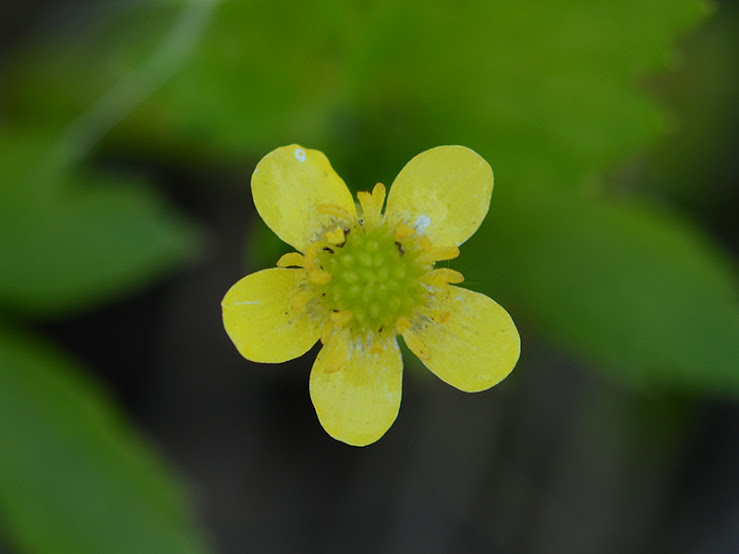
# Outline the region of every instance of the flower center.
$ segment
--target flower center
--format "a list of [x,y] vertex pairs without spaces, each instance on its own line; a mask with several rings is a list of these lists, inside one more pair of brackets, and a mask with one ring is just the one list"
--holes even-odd
[[[357,196],[362,209],[359,220],[342,207],[334,204],[321,204],[317,206],[318,213],[331,219],[306,249],[304,255],[294,252],[283,255],[277,262],[278,267],[304,268],[308,278],[291,299],[291,307],[297,314],[320,307],[315,314],[324,319],[320,339],[325,345],[335,330],[345,330],[364,341],[370,353],[383,350],[397,334],[405,335],[412,328],[414,318],[421,316],[442,324],[450,315],[427,305],[428,295],[432,292],[463,281],[463,275],[449,268],[434,268],[435,262],[457,258],[459,249],[452,245],[438,247],[420,230],[394,218],[389,220],[381,213],[386,189],[379,182],[371,193],[359,192]],[[421,215],[418,221],[428,220],[427,216]]]
[[330,310],[352,313],[352,326],[355,330],[366,329],[376,331],[393,328],[398,318],[411,316],[416,306],[423,301],[424,291],[419,280],[426,270],[419,262],[417,249],[409,249],[394,238],[384,224],[374,229],[356,228],[346,235],[343,244],[324,247],[319,254],[320,264],[332,278],[320,287],[325,294],[324,303]]

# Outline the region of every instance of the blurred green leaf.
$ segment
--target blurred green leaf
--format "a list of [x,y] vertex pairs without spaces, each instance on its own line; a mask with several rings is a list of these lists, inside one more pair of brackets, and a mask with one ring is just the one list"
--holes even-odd
[[[452,3],[438,0],[430,2],[390,2],[369,17],[370,23],[356,40],[349,79],[352,98],[378,125],[364,121],[361,130],[369,129],[376,145],[400,153],[394,165],[401,164],[421,150],[440,144],[464,144],[482,153],[500,175],[505,175],[508,186],[527,187],[533,195],[543,188],[580,188],[598,172],[653,140],[662,128],[662,113],[636,86],[638,77],[669,62],[671,44],[677,33],[698,20],[706,8],[696,0],[668,0],[615,2],[611,0],[539,0],[523,4],[511,0]],[[374,163],[379,154],[370,150],[369,163]]]
[[[677,33],[696,22],[707,9],[699,0],[610,1],[540,0],[523,4],[512,1],[450,3],[443,0],[363,3],[328,0],[289,6],[263,0],[252,2],[223,1],[194,51],[172,79],[119,127],[109,142],[121,148],[167,151],[190,162],[211,156],[244,159],[290,141],[330,151],[332,160],[350,167],[349,182],[362,189],[367,168],[388,176],[419,151],[438,144],[460,143],[494,156],[496,171],[504,171],[517,186],[578,188],[597,171],[652,141],[662,128],[662,113],[635,85],[637,78],[671,60],[670,45]],[[74,113],[100,89],[101,75],[123,77],[151,43],[151,36],[174,11],[144,4],[67,45],[56,43],[19,60],[11,74],[5,101],[16,118],[39,118],[37,104],[57,105],[52,111]],[[73,77],[63,80],[65,94],[49,103],[37,97],[42,85],[56,83],[61,70]]]
[[84,378],[74,364],[44,344],[20,333],[0,329],[0,510],[0,520],[8,537],[20,551],[38,554],[130,554],[134,553],[183,554],[203,553],[207,550],[187,511],[183,493],[161,464],[131,431],[103,393]]
[[482,230],[463,248],[460,260],[471,285],[482,279],[484,291],[513,310],[514,320],[540,328],[554,341],[595,364],[611,369],[614,374],[648,386],[676,385],[683,388],[739,393],[739,316],[735,276],[725,257],[694,229],[656,209],[633,203],[565,195],[541,194],[535,199],[519,192],[497,190],[493,197],[492,209]]
[[722,3],[720,12],[685,41],[680,64],[676,71],[660,76],[655,83],[661,98],[674,115],[674,130],[645,155],[636,169],[641,171],[641,180],[652,190],[692,213],[701,213],[710,227],[715,229],[723,225],[728,231],[736,227],[736,171],[731,170],[735,163],[737,148],[737,130],[739,126],[739,74],[736,70],[739,47],[739,4]]
[[[0,90],[0,107],[3,113],[3,125],[13,128],[61,129],[86,110],[92,102],[98,99],[120,81],[123,76],[131,74],[149,58],[186,2],[182,0],[161,0],[157,2],[103,3],[74,11],[74,23],[56,28],[47,24],[42,26],[43,33],[29,35],[27,42],[15,48],[4,64],[3,86]],[[56,7],[49,6],[45,17],[71,20],[69,4]],[[136,94],[139,82],[131,84],[130,94]]]
[[[496,167],[521,187],[580,187],[586,176],[652,140],[661,127],[661,114],[635,87],[635,77],[668,60],[668,48],[676,33],[699,18],[704,6],[694,0],[635,2],[568,0],[552,2],[542,0],[524,5],[513,1],[452,3],[439,1],[379,2],[369,4],[324,2],[291,6],[288,11],[273,2],[224,2],[199,47],[181,70],[140,113],[169,129],[176,141],[206,143],[234,156],[293,140],[332,151],[332,159],[348,159],[356,168],[395,168],[423,149],[440,143],[461,143],[495,155]],[[138,119],[128,129],[137,135],[151,126]]]
[[121,295],[177,266],[193,254],[197,237],[193,227],[158,198],[154,190],[128,176],[79,171],[62,173],[43,171],[45,150],[32,140],[19,139],[10,147],[10,140],[0,142],[0,170],[0,306],[38,316],[54,315],[68,310],[86,307],[102,300]]

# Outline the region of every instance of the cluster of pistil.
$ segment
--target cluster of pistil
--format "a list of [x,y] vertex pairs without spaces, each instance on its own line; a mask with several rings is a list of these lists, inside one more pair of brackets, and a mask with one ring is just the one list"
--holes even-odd
[[437,313],[428,306],[429,296],[450,284],[463,282],[462,274],[447,268],[433,269],[436,261],[455,259],[459,254],[457,247],[435,248],[430,239],[407,222],[389,221],[382,213],[386,187],[378,183],[371,193],[359,192],[357,196],[362,209],[362,216],[357,218],[338,205],[324,204],[316,207],[327,223],[303,255],[295,252],[284,255],[276,264],[280,267],[298,267],[306,269],[307,278],[292,300],[292,308],[297,314],[308,310],[323,323],[321,339],[325,345],[333,333],[348,331],[372,352],[384,349],[396,334],[404,334],[420,321],[442,323],[449,317],[449,313]]

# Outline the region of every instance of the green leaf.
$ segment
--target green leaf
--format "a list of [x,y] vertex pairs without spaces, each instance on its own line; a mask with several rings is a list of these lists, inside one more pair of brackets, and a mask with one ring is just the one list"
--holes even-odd
[[134,553],[195,554],[208,552],[185,507],[185,498],[177,481],[124,422],[105,394],[82,376],[76,365],[42,342],[19,333],[0,329],[0,495],[0,520],[9,539],[19,551],[37,554],[129,554]]
[[[185,0],[165,0],[158,2],[142,2],[88,6],[89,12],[80,8],[78,25],[56,29],[51,25],[44,25],[43,33],[29,35],[29,40],[16,46],[5,61],[3,86],[0,90],[0,105],[3,111],[3,124],[15,129],[33,128],[42,129],[59,129],[66,126],[120,81],[123,76],[130,75],[148,59],[185,3]],[[145,82],[129,82],[128,94],[135,97]],[[53,18],[53,9],[45,15]]]
[[[355,186],[365,187],[366,168],[391,174],[415,154],[437,144],[461,143],[476,149],[521,187],[579,187],[596,171],[651,142],[662,129],[662,114],[635,85],[638,78],[670,61],[670,45],[678,33],[698,21],[707,10],[700,0],[664,0],[615,2],[611,0],[537,0],[523,4],[513,1],[452,3],[441,0],[358,4],[329,0],[285,6],[262,0],[253,2],[222,2],[196,47],[173,78],[117,130],[110,142],[118,147],[166,151],[189,161],[207,156],[242,159],[294,141],[325,150],[332,160],[349,165]],[[62,81],[68,111],[90,101],[88,90],[99,90],[100,74],[125,76],[151,40],[152,19],[161,25],[166,10],[146,4],[72,42],[73,46],[53,44],[53,55],[43,50],[17,64],[11,75],[7,102],[16,118],[38,118],[39,104],[50,104],[29,93]],[[59,79],[59,64],[73,79]],[[55,97],[56,111],[65,109],[63,101]],[[55,68],[44,81],[44,66]],[[110,35],[120,40],[110,45]]]
[[484,291],[510,309],[515,321],[539,328],[555,342],[592,363],[606,367],[618,376],[646,386],[669,386],[717,392],[739,393],[739,316],[735,275],[726,260],[698,231],[656,209],[637,204],[568,195],[540,194],[535,200],[520,192],[497,190],[493,197],[492,210],[484,227],[462,250],[461,262],[472,289],[481,279]]
[[[670,46],[677,33],[701,18],[705,5],[695,0],[628,2],[573,0],[518,2],[508,1],[452,3],[442,1],[387,3],[355,41],[350,77],[352,101],[385,129],[363,121],[377,143],[402,155],[395,163],[402,163],[416,153],[436,144],[464,144],[480,152],[512,186],[529,188],[532,195],[542,188],[581,188],[594,174],[655,139],[662,127],[662,113],[637,87],[637,78],[669,61]],[[372,163],[379,153],[372,151]],[[424,132],[414,137],[414,129]]]
[[584,0],[541,1],[535,2],[385,2],[362,8],[331,2],[297,5],[287,14],[272,3],[225,3],[196,52],[182,70],[150,103],[176,129],[171,135],[212,144],[235,157],[292,140],[323,147],[334,161],[348,160],[356,175],[346,175],[360,189],[381,170],[388,170],[387,179],[412,156],[432,145],[461,143],[480,151],[517,186],[579,188],[592,173],[655,139],[661,128],[661,112],[636,88],[636,77],[667,61],[670,43],[678,32],[697,20],[705,9],[695,0],[643,2],[591,2]]
[[699,211],[705,213],[707,219],[713,219],[711,226],[715,228],[717,215],[725,217],[727,228],[731,228],[735,213],[735,174],[726,167],[732,167],[736,152],[736,130],[739,126],[739,72],[735,71],[739,40],[737,25],[739,21],[739,5],[721,5],[721,11],[685,41],[680,64],[676,70],[660,77],[655,84],[663,101],[671,111],[675,122],[673,132],[655,146],[641,162],[644,181],[651,191],[657,191],[694,213]]
[[193,255],[197,236],[192,226],[163,203],[154,190],[128,176],[77,171],[58,174],[54,171],[34,173],[44,161],[45,151],[37,145],[19,140],[15,147],[0,150],[0,295],[0,305],[35,316],[47,316],[92,305],[102,300],[122,295],[176,267]]

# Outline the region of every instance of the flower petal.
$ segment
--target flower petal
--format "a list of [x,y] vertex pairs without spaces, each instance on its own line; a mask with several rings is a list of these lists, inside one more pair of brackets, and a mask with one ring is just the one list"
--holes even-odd
[[356,215],[355,205],[351,194],[342,179],[335,173],[328,160],[322,152],[303,148],[297,145],[291,145],[273,150],[260,161],[254,171],[251,182],[253,198],[257,210],[264,221],[282,240],[302,252],[328,220],[325,215],[321,215],[316,208],[320,204],[336,205],[348,211],[352,216]]
[[391,340],[393,345],[372,353],[356,340],[352,340],[348,331],[333,336],[319,353],[310,375],[310,394],[319,419],[326,432],[336,439],[355,446],[365,446],[378,440],[392,425],[398,413],[402,394],[402,358],[395,339]]
[[455,247],[466,241],[479,227],[488,211],[494,182],[493,172],[489,164],[475,152],[463,146],[440,146],[421,153],[408,162],[393,182],[387,201],[386,213],[389,218],[404,222],[414,227],[419,234],[425,233],[436,247]]
[[516,365],[520,351],[520,337],[508,313],[488,296],[454,286],[448,286],[437,294],[429,307],[434,313],[445,314],[445,318],[425,319],[422,323],[417,322],[402,334],[409,349],[421,359],[425,366],[445,382],[463,391],[474,392],[487,389],[504,379]]
[[223,318],[225,330],[243,357],[253,361],[268,363],[279,363],[301,356],[313,346],[320,336],[320,325],[305,312],[297,313],[293,306],[293,300],[299,290],[299,285],[307,279],[305,271],[301,269],[272,268],[248,275],[240,280],[228,290],[222,302]]

